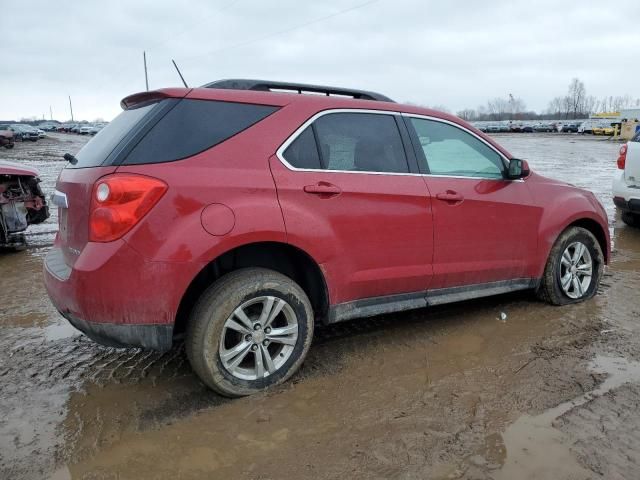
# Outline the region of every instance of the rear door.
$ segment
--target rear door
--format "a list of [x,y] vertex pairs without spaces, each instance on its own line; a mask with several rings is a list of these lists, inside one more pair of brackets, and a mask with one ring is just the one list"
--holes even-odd
[[638,132],[634,138],[627,143],[627,152],[625,166],[625,178],[629,185],[640,186],[640,132]]
[[434,234],[433,289],[482,284],[499,281],[525,278],[529,276],[532,263],[537,251],[537,228],[542,210],[532,205],[532,199],[525,180],[507,180],[502,177],[507,164],[500,153],[474,134],[454,124],[437,119],[406,116],[407,123],[412,133],[420,166],[426,174],[425,179],[433,196]]
[[320,264],[328,280],[330,300],[333,305],[358,299],[404,293],[424,292],[428,285],[432,270],[433,239],[431,201],[426,185],[415,169],[410,169],[407,151],[412,153],[407,136],[403,142],[400,129],[405,127],[392,112],[348,111],[322,112],[301,127],[278,151],[270,163],[283,213],[289,241],[311,254]]

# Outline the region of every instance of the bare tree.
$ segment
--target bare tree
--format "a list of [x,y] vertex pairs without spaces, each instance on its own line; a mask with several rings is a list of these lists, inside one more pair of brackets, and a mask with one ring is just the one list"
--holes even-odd
[[584,83],[577,78],[573,78],[569,85],[567,99],[567,112],[575,119],[582,115],[584,108],[584,102],[586,95]]
[[477,112],[473,109],[466,109],[459,111],[455,114],[464,120],[469,121],[475,120],[479,117],[478,116]]

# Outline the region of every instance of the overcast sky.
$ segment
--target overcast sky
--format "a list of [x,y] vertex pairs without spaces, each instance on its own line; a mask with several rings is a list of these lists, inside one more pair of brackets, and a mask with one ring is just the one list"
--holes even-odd
[[376,90],[398,100],[432,106],[443,105],[453,112],[485,103],[487,99],[510,94],[522,98],[529,109],[544,110],[552,97],[564,94],[572,76],[584,80],[588,95],[640,95],[640,0],[592,1],[514,1],[326,0],[322,1],[194,0],[187,2],[156,0],[57,0],[27,0],[1,3],[0,120],[48,116],[50,105],[55,119],[70,119],[67,95],[72,97],[75,119],[111,119],[120,112],[120,98],[145,88],[141,51],[147,50],[150,89],[181,85],[170,60],[174,57],[191,87],[222,78],[259,78],[324,84]]

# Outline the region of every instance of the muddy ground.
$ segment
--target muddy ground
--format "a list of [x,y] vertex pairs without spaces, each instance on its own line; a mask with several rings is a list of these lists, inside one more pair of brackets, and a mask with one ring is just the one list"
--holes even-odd
[[[301,371],[287,385],[254,397],[228,401],[206,390],[190,370],[182,346],[164,354],[135,350],[116,350],[96,345],[69,327],[48,302],[41,280],[42,259],[53,240],[56,224],[55,212],[48,222],[29,231],[26,251],[0,253],[0,479],[42,479],[239,478],[262,479],[396,478],[401,479],[627,479],[640,477],[640,305],[640,231],[622,225],[610,199],[610,183],[619,144],[595,138],[556,134],[495,135],[516,156],[527,159],[536,171],[594,190],[609,211],[615,254],[597,297],[585,303],[558,309],[538,302],[528,294],[514,294],[317,329],[315,342]],[[45,190],[52,191],[65,151],[76,152],[86,139],[72,134],[58,134],[34,144],[18,144],[13,151],[1,149],[0,158],[25,162],[41,169]]]

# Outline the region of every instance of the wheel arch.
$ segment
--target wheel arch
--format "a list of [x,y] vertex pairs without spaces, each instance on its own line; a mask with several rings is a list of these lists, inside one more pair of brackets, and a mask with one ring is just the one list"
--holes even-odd
[[591,218],[585,217],[574,221],[563,230],[563,231],[571,227],[580,227],[586,229],[594,235],[598,242],[602,251],[605,260],[605,264],[608,264],[610,260],[610,249],[608,243],[608,236],[599,222]]
[[185,331],[191,311],[197,300],[207,288],[224,275],[242,268],[253,267],[267,268],[278,272],[290,278],[301,286],[307,295],[313,308],[316,319],[321,322],[326,318],[329,305],[329,294],[324,274],[318,263],[306,252],[290,244],[276,241],[265,241],[245,244],[233,248],[221,254],[209,262],[195,275],[182,297],[177,310],[174,327],[174,337],[182,335]]

